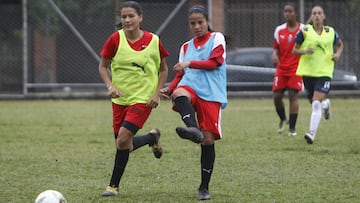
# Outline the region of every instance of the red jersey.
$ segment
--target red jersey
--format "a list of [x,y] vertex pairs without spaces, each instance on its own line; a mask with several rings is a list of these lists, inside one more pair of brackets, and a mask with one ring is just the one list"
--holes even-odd
[[276,75],[279,76],[290,76],[295,75],[297,68],[300,56],[293,55],[292,51],[295,43],[295,39],[296,35],[300,29],[304,26],[302,23],[298,23],[298,25],[297,29],[292,32],[290,32],[288,28],[287,23],[284,23],[284,24],[277,26],[274,33],[273,48],[279,50],[279,62],[276,68]]
[[[100,54],[102,58],[112,59],[115,55],[117,51],[119,45],[120,35],[118,31],[116,31],[107,39],[102,49]],[[139,51],[147,47],[149,44],[152,38],[152,36],[149,32],[145,31],[143,35],[140,39],[133,43],[129,41],[128,42],[129,46],[133,49],[137,51]],[[159,40],[159,45],[160,57],[163,58],[169,56],[169,52],[163,47],[161,40]]]

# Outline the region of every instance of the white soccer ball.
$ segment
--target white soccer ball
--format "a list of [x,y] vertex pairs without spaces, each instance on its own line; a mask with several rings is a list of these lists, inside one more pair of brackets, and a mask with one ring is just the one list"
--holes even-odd
[[59,192],[54,190],[47,190],[45,191],[40,193],[37,197],[35,201],[35,203],[67,203],[67,201],[65,197]]

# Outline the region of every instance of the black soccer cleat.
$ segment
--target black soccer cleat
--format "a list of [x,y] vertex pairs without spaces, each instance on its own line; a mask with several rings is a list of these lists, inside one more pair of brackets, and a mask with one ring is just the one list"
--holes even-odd
[[208,189],[199,189],[198,194],[198,200],[210,200],[210,195]]
[[161,146],[159,139],[160,141],[160,130],[156,128],[154,129],[152,129],[149,133],[153,135],[155,138],[155,142],[151,145],[148,146],[152,147],[153,155],[154,153],[155,158],[160,159],[163,153],[162,144]]
[[181,138],[191,140],[193,142],[198,144],[202,142],[204,138],[202,133],[198,128],[194,127],[189,127],[185,128],[181,127],[177,127],[176,130],[177,133]]

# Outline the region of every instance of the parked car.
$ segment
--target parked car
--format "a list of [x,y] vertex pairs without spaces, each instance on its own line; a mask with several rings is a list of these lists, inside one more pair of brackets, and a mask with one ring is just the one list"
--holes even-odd
[[[251,47],[249,48],[241,48],[237,49],[227,52],[226,60],[227,66],[227,81],[228,83],[227,88],[229,91],[252,90],[267,90],[271,91],[273,78],[276,70],[272,63],[272,53],[273,49],[270,47]],[[357,89],[359,82],[355,73],[338,69],[339,68],[335,68],[333,78],[331,84],[331,89],[336,90]]]

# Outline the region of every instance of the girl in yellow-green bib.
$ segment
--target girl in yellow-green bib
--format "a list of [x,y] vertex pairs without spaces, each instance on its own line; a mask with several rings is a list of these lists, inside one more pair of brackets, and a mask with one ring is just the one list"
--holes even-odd
[[[113,33],[106,41],[101,51],[101,60],[99,66],[99,73],[105,84],[112,102],[113,120],[113,127],[116,149],[115,159],[111,179],[102,196],[113,196],[118,195],[120,181],[123,174],[129,158],[129,153],[143,146],[148,145],[152,148],[153,153],[156,158],[162,157],[162,147],[159,142],[160,134],[159,129],[155,128],[145,135],[134,137],[140,128],[141,129],[148,118],[153,108],[157,108],[160,98],[160,88],[162,88],[167,80],[168,70],[166,62],[166,58],[169,54],[162,44],[158,36],[141,29],[140,24],[143,19],[143,12],[141,6],[136,1],[126,1],[118,13],[121,20],[121,29]],[[108,71],[108,66],[111,66],[111,77]]]
[[330,117],[330,100],[325,98],[330,90],[330,85],[334,69],[334,63],[339,60],[340,57],[343,50],[343,43],[336,32],[333,27],[324,25],[325,15],[323,8],[317,5],[312,8],[311,17],[311,23],[306,25],[297,35],[295,45],[293,49],[293,54],[300,55],[300,59],[296,74],[303,77],[304,86],[307,92],[308,98],[312,106],[312,111],[310,121],[309,132],[305,133],[305,139],[308,144],[313,144],[320,122],[322,115],[322,110],[324,110],[324,116],[327,121]]

